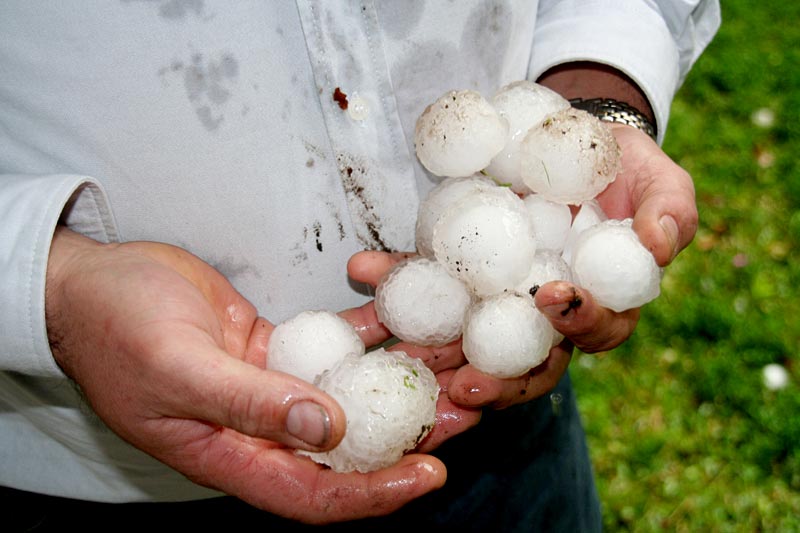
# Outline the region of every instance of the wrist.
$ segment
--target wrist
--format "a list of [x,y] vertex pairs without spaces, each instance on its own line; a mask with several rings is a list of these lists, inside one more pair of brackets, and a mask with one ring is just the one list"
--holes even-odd
[[600,120],[608,123],[629,126],[641,131],[647,135],[655,142],[657,141],[657,132],[651,121],[638,110],[624,102],[608,98],[595,98],[589,99],[577,98],[569,100],[572,107],[586,111]]
[[621,71],[607,65],[589,62],[572,62],[555,66],[540,76],[537,82],[559,93],[568,100],[581,99],[585,100],[598,99],[610,99],[623,104],[627,107],[635,110],[655,128],[657,127],[653,110],[647,97],[637,84]]
[[45,295],[45,317],[48,339],[51,351],[58,364],[66,372],[62,359],[65,349],[64,344],[63,325],[66,321],[68,313],[64,311],[65,306],[69,301],[69,292],[70,280],[84,269],[80,266],[86,264],[85,260],[104,246],[98,242],[59,225],[56,229],[51,244],[47,265]]

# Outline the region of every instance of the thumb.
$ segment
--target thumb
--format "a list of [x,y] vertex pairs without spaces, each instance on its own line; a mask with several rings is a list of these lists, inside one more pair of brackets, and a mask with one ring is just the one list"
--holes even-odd
[[664,267],[673,261],[679,252],[685,248],[693,239],[698,225],[698,216],[694,188],[690,175],[672,162],[672,167],[658,179],[653,179],[643,194],[637,207],[633,221],[633,227],[643,244],[653,255],[658,265]]
[[[210,351],[218,351],[196,359],[183,376],[185,385],[193,392],[185,397],[191,399],[180,408],[183,412],[179,416],[198,419],[230,428],[247,435],[279,442],[291,447],[313,451],[327,450],[337,445],[344,436],[346,423],[344,412],[334,399],[308,382],[284,373],[265,370],[231,357],[213,346]],[[198,364],[197,359],[205,362]]]

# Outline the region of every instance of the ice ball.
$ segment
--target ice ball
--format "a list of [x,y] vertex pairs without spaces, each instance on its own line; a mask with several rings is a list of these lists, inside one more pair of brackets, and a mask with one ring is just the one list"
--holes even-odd
[[522,295],[534,295],[537,288],[548,282],[561,280],[566,281],[574,281],[570,267],[558,252],[551,250],[537,250],[530,267],[528,276],[515,287],[515,292]]
[[482,297],[510,290],[526,276],[536,250],[536,246],[531,221],[523,202],[515,193],[504,187],[496,187],[467,195],[444,212],[434,226],[432,244],[436,260],[445,265],[451,275],[463,281],[475,295]]
[[564,246],[572,224],[572,214],[569,206],[548,200],[540,194],[531,193],[525,196],[523,201],[531,219],[537,244],[537,249],[546,249],[561,252]]
[[764,366],[762,370],[762,374],[764,385],[770,390],[779,390],[788,386],[790,381],[790,377],[789,373],[785,367],[776,363],[771,363]]
[[401,340],[422,346],[441,346],[457,339],[461,334],[465,313],[471,302],[471,295],[463,282],[452,277],[443,265],[433,260],[421,256],[398,263],[384,275],[377,286],[375,296],[375,309],[379,321]]
[[515,192],[522,194],[531,192],[522,180],[519,147],[528,130],[542,122],[548,114],[571,107],[569,101],[554,91],[544,86],[528,80],[521,80],[509,84],[503,87],[492,97],[491,102],[500,115],[508,121],[509,126],[508,135],[504,148],[491,161],[485,171],[500,183],[507,184]]
[[425,109],[416,122],[414,142],[417,156],[422,165],[433,174],[438,176],[459,177],[468,176],[485,168],[496,154],[504,147],[508,130],[508,123],[480,93],[470,90],[452,90],[443,95]]
[[563,247],[562,254],[567,263],[571,264],[572,251],[581,233],[585,230],[609,219],[598,202],[594,199],[583,203],[580,207],[572,222]]
[[393,465],[407,452],[415,448],[434,426],[439,387],[433,372],[420,361],[401,351],[387,351],[381,348],[359,357],[348,356],[330,370],[322,374],[317,381],[317,386],[335,399],[343,409],[347,420],[346,434],[338,446],[327,452],[298,452],[339,472],[368,472]]
[[522,176],[524,183],[532,190],[555,202],[577,205],[595,197],[614,180],[621,166],[621,150],[607,125],[585,111],[569,108],[549,115],[540,125],[530,129],[520,145]]
[[421,255],[428,257],[434,257],[432,246],[433,227],[443,212],[451,205],[473,191],[478,191],[497,186],[493,180],[479,173],[464,177],[445,178],[430,191],[422,202],[418,211],[415,236],[417,252]]
[[[534,298],[538,288],[546,283],[554,281],[573,281],[571,269],[560,253],[556,251],[544,249],[546,250],[537,250],[528,275],[514,290],[517,294]],[[552,346],[559,344],[564,339],[564,335],[553,328],[553,335]]]
[[553,344],[553,327],[544,315],[537,310],[531,298],[511,293],[503,293],[480,301],[472,306],[468,312],[465,322],[462,344],[462,349],[469,363],[485,374],[500,378],[509,378],[519,376],[542,363],[546,359]]
[[618,312],[642,306],[660,295],[660,285],[662,270],[656,263],[651,253],[645,248],[632,228],[632,219],[618,220],[610,219],[583,231],[574,246],[571,267],[576,283],[588,290],[600,305]]
[[325,310],[304,311],[277,325],[271,335],[268,343],[266,369],[285,372],[312,383],[319,374],[333,366],[349,354],[362,355],[365,351],[365,345],[351,324],[333,312]]

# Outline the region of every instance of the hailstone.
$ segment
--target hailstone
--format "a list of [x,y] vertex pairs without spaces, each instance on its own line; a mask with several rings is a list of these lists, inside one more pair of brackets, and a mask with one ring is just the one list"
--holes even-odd
[[348,354],[362,355],[366,352],[364,343],[350,323],[333,312],[325,310],[303,312],[278,324],[272,333],[268,343],[266,369],[285,372],[312,383],[319,374],[333,366]]
[[464,316],[471,302],[471,296],[464,283],[450,276],[444,265],[433,260],[422,257],[416,257],[398,263],[384,275],[376,287],[375,300],[375,309],[379,321],[401,340],[422,346],[441,346],[455,340],[461,335]]
[[770,363],[763,367],[762,374],[764,385],[770,390],[779,390],[788,386],[790,382],[790,377],[789,373],[785,367],[776,363]]
[[421,203],[418,211],[415,236],[417,252],[421,255],[432,258],[434,256],[432,247],[433,227],[443,212],[451,205],[472,192],[498,186],[494,181],[482,174],[477,173],[470,176],[444,179],[430,191]]
[[523,181],[532,190],[555,202],[576,205],[591,199],[601,192],[615,179],[620,167],[621,151],[610,129],[595,117],[584,111],[570,108],[550,115],[539,125],[530,129],[520,145],[520,153]]
[[[549,282],[561,280],[572,282],[573,278],[571,270],[568,264],[557,251],[544,249],[546,250],[537,250],[530,268],[529,275],[515,288],[515,292],[520,295],[524,295],[534,298],[536,292],[541,285]],[[562,342],[565,336],[553,328],[553,336],[552,345],[554,346]]]
[[572,214],[568,205],[550,201],[538,194],[532,193],[527,195],[522,199],[531,218],[538,249],[544,249],[556,251],[562,251],[572,224]]
[[548,282],[560,280],[572,282],[573,278],[570,267],[558,252],[551,250],[538,250],[535,255],[530,267],[529,273],[527,277],[515,287],[515,292],[519,294],[528,294],[533,295],[538,287]]
[[579,209],[573,220],[563,246],[562,255],[567,263],[571,263],[572,250],[580,235],[583,231],[601,222],[608,220],[607,216],[597,201],[593,199],[582,204]]
[[462,344],[463,352],[469,363],[485,374],[500,378],[509,378],[519,376],[542,363],[546,359],[553,344],[554,329],[546,317],[537,310],[532,299],[512,293],[503,293],[480,301],[472,306],[468,312],[465,323]]
[[505,144],[508,130],[508,123],[480,93],[470,90],[452,91],[446,93],[425,109],[416,122],[414,142],[417,156],[422,165],[433,174],[438,176],[459,177],[468,176],[485,168],[494,156],[502,150]]
[[618,220],[610,219],[585,230],[579,237],[572,252],[571,267],[576,283],[589,291],[598,304],[618,312],[641,306],[657,297],[660,293],[660,285],[662,270],[656,263],[651,253],[645,248],[632,228],[632,219]]
[[319,388],[333,397],[343,409],[347,420],[347,428],[343,440],[334,448],[326,452],[298,452],[339,472],[368,472],[393,465],[407,452],[415,448],[434,426],[439,386],[433,372],[420,361],[401,351],[387,351],[382,348],[361,356],[348,356],[330,370],[322,374],[316,383]]
[[491,102],[500,115],[509,122],[508,138],[502,151],[494,157],[485,171],[499,182],[508,185],[515,192],[523,194],[531,191],[522,181],[519,152],[520,144],[530,128],[542,122],[548,114],[571,107],[569,101],[554,91],[544,86],[528,80],[521,80],[509,84],[501,88],[492,98]]
[[434,227],[432,245],[436,260],[444,264],[452,276],[463,281],[474,294],[480,297],[499,293],[505,290],[510,290],[527,275],[536,250],[532,224],[523,202],[515,193],[504,187],[496,187],[467,195],[442,214]]

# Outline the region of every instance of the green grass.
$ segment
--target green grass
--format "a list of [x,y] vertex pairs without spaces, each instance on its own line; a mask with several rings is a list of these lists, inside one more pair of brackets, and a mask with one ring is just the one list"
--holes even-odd
[[[631,340],[606,354],[578,354],[571,368],[588,434],[607,531],[800,531],[800,292],[796,289],[800,284],[800,168],[800,3],[777,0],[762,1],[724,0],[722,30],[690,74],[674,103],[664,149],[695,177],[701,223],[695,240],[666,271],[660,298],[643,309],[641,321]],[[789,387],[770,392],[762,385],[761,368],[773,362],[787,366],[793,379]],[[752,119],[758,110],[767,110],[774,118],[772,125],[760,126]]]

